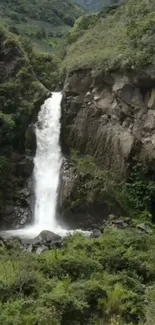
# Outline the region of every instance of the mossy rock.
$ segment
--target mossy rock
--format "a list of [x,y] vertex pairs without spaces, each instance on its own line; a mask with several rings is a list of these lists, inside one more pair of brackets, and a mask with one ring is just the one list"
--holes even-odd
[[113,180],[113,176],[109,174],[104,170],[100,170],[94,162],[92,157],[85,157],[81,158],[77,156],[73,160],[71,165],[64,172],[64,176],[62,180],[60,191],[60,208],[62,215],[61,222],[71,228],[75,228],[87,229],[91,227],[95,227],[98,225],[102,225],[104,220],[106,220],[110,214],[123,215],[123,210],[117,198],[116,189],[115,190],[116,185]]
[[30,125],[27,129],[25,135],[25,148],[26,152],[27,152],[33,155],[34,157],[36,150],[36,137],[35,132],[34,125]]

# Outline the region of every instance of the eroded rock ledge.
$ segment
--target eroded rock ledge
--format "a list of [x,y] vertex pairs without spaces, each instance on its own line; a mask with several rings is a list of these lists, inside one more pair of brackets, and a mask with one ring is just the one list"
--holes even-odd
[[154,166],[155,152],[155,77],[150,71],[140,72],[131,71],[125,73],[117,72],[104,75],[102,73],[86,70],[78,70],[69,75],[65,83],[63,100],[62,105],[62,129],[61,136],[63,148],[66,153],[71,148],[78,149],[81,153],[93,155],[99,163],[106,168],[118,172],[121,178],[126,177],[133,160],[134,156],[140,157],[150,165],[150,168]]
[[[121,190],[117,187],[119,183],[128,182],[130,173],[135,165],[135,161],[140,161],[142,165],[147,165],[149,179],[154,179],[155,143],[155,75],[153,71],[142,71],[116,72],[105,75],[99,71],[82,70],[78,70],[69,75],[65,83],[62,104],[62,122],[61,136],[62,148],[67,158],[67,162],[64,166],[60,196],[59,205],[62,221],[71,227],[80,227],[84,229],[97,225],[108,219],[110,213],[114,213],[117,217],[129,215],[120,198],[120,194]],[[78,158],[74,160],[74,153],[78,154]]]

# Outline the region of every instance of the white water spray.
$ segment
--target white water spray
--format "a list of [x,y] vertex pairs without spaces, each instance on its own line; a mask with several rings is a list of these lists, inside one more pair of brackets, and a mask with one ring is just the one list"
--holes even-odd
[[68,233],[73,233],[76,231],[68,231],[62,228],[57,224],[56,217],[57,193],[59,182],[59,177],[62,160],[60,145],[59,146],[60,128],[61,105],[62,93],[54,92],[50,98],[46,100],[42,106],[38,116],[38,121],[36,124],[36,134],[37,146],[36,155],[34,159],[34,171],[35,199],[34,220],[34,224],[23,229],[5,231],[4,235],[8,236],[12,235],[14,236],[27,237],[31,238],[37,236],[41,231],[45,230],[49,230],[55,233],[59,234],[63,236]]
[[38,121],[36,124],[36,138],[37,146],[36,155],[34,159],[34,186],[35,198],[34,221],[33,225],[27,227],[23,229],[14,230],[10,230],[5,232],[6,235],[15,235],[23,237],[34,237],[38,235],[42,230],[48,230],[52,231],[61,235],[64,235],[68,232],[66,230],[62,229],[57,225],[56,218],[57,191],[58,189],[60,169],[62,162],[61,150],[59,145],[60,129],[61,103],[62,95],[60,92],[54,92],[50,98],[46,100],[42,106],[38,116]]
[[59,146],[60,128],[60,117],[61,111],[60,106],[62,97],[61,93],[53,93],[52,97],[45,101],[44,105],[42,107],[38,117],[38,121],[36,125],[36,131],[37,147],[36,156],[34,160],[35,195],[36,199],[35,208],[34,218],[35,226],[43,230],[43,229],[56,230],[57,225],[56,220],[56,214],[57,192],[58,187],[59,179],[60,168],[62,163],[60,145]]

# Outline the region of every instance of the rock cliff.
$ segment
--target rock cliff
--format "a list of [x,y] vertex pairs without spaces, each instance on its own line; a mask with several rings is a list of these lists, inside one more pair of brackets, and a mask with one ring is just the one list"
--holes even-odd
[[119,173],[121,178],[126,177],[133,160],[134,156],[138,156],[148,163],[153,167],[155,156],[155,138],[154,134],[155,126],[155,76],[148,71],[137,72],[131,71],[127,73],[116,72],[108,75],[104,75],[91,71],[84,71],[80,70],[72,73],[65,82],[62,115],[62,140],[64,147],[78,149],[81,153],[93,155],[101,166]]
[[[119,181],[123,181],[127,179],[130,174],[135,158],[147,165],[149,172],[153,173],[155,154],[155,137],[154,133],[155,127],[155,76],[152,70],[138,71],[131,70],[127,72],[116,72],[106,75],[99,71],[87,70],[79,70],[71,73],[66,80],[64,88],[64,92],[62,106],[62,127],[61,138],[63,150],[66,155],[70,155],[72,149],[77,150],[85,159],[87,165],[87,156],[93,157],[97,165],[101,170],[110,171],[116,176]],[[63,207],[67,207],[67,203],[75,207],[75,200],[80,200],[79,206],[82,207],[83,198],[87,197],[85,207],[82,212],[77,209],[78,203],[72,212],[70,219],[74,221],[80,220],[78,215],[78,211],[84,224],[93,222],[95,223],[107,218],[109,213],[115,213],[119,215],[124,212],[120,208],[116,199],[116,195],[112,191],[112,184],[107,190],[107,183],[102,180],[102,184],[94,185],[93,168],[91,171],[87,170],[83,176],[76,171],[77,164],[75,164],[75,169],[68,169],[72,171],[67,173],[70,177],[66,176],[66,171],[63,179],[61,203]],[[70,212],[63,210],[65,220],[68,220]],[[79,190],[83,192],[79,198]],[[79,182],[78,188],[77,192],[77,182]]]

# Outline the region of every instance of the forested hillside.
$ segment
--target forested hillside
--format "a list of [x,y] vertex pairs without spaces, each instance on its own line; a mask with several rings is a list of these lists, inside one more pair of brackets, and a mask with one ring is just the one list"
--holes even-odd
[[81,5],[85,8],[90,11],[98,11],[102,9],[103,9],[103,7],[112,5],[113,4],[120,2],[120,0],[76,0],[77,3]]
[[82,20],[80,20],[73,30],[70,35],[72,45],[69,44],[67,54],[64,65],[69,70],[73,70],[79,68],[89,68],[93,67],[100,68],[105,71],[112,69],[137,67],[140,66],[154,65],[155,59],[155,51],[153,46],[154,40],[155,4],[153,1],[139,0],[136,1],[132,0],[128,0],[125,4],[121,5],[116,9],[112,8],[108,15],[98,15],[96,21],[93,18],[89,24],[85,23],[84,29]]
[[[31,174],[33,169],[33,164],[30,157],[31,153],[31,139],[33,138],[32,133],[30,134],[29,126],[36,118],[40,106],[48,96],[48,91],[39,81],[36,76],[29,58],[31,53],[24,51],[24,47],[17,38],[3,29],[0,29],[0,226],[8,226],[18,222],[22,215],[28,216],[28,202],[25,195],[24,202],[22,196],[21,191],[28,186],[27,179]],[[41,63],[39,67],[41,70]],[[31,55],[31,60],[33,60]],[[43,69],[45,72],[45,67]]]
[[50,48],[54,47],[56,40],[63,36],[74,23],[77,18],[84,13],[84,10],[70,0],[63,1],[61,0],[45,0],[47,1],[39,0],[34,0],[30,1],[22,0],[23,1],[15,0],[6,0],[8,1],[1,0],[0,5],[0,24],[8,27],[10,31],[18,35],[26,36],[32,40],[36,42],[38,48],[44,48],[44,50],[50,50]]

